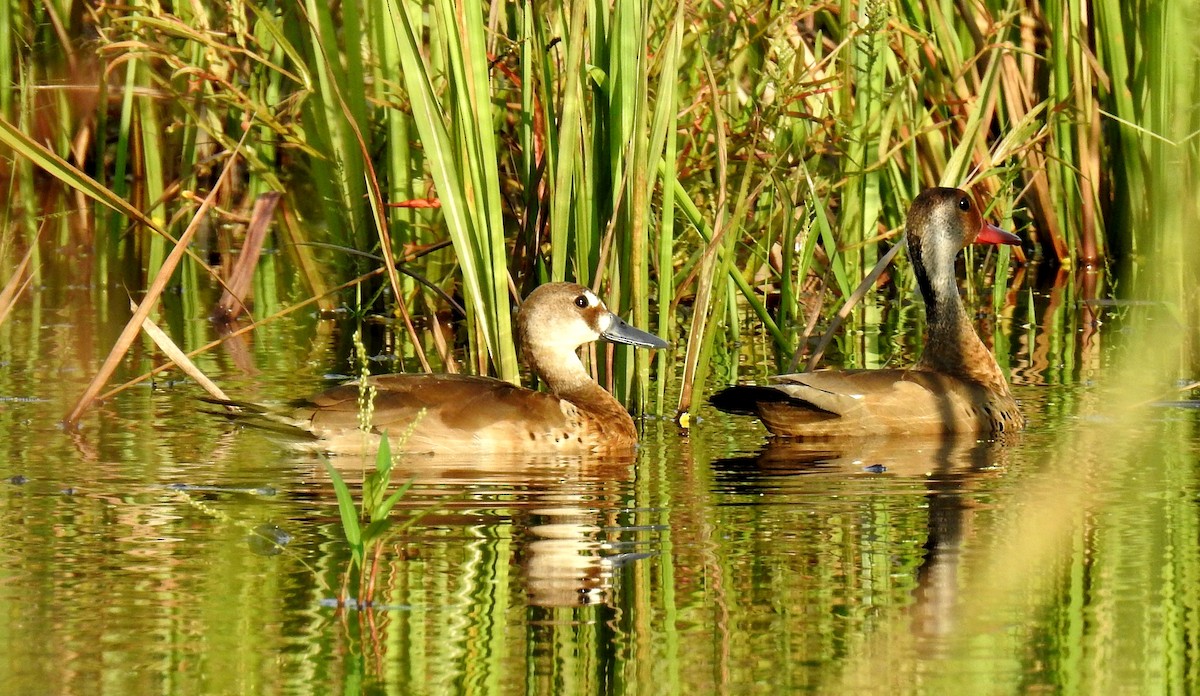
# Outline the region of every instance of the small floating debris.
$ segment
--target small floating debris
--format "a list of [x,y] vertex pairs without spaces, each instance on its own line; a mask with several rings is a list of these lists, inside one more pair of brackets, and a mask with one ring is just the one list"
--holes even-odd
[[605,527],[604,530],[608,532],[637,532],[648,531],[652,532],[665,531],[669,529],[669,525],[655,524],[650,524],[646,525],[612,526]]
[[331,608],[354,611],[413,611],[416,607],[412,605],[394,605],[376,604],[372,602],[361,602],[355,598],[349,598],[344,603],[335,598],[326,598],[318,601],[318,605],[325,608]]
[[1139,306],[1151,306],[1165,304],[1159,301],[1110,298],[1090,298],[1082,300],[1082,304],[1104,307]]
[[165,485],[168,490],[184,492],[209,492],[232,493],[244,493],[253,495],[268,496],[274,496],[277,492],[275,488],[270,486],[253,487],[245,486],[229,486],[175,483]]
[[886,466],[879,464],[870,465],[863,467],[863,471],[867,473],[875,473],[873,474],[885,473],[887,470]]
[[28,478],[26,476],[19,474],[7,478],[7,482],[13,485],[23,485],[28,482]]
[[602,557],[602,562],[613,567],[621,567],[637,561],[657,556],[658,552],[630,552],[628,553],[623,553]]

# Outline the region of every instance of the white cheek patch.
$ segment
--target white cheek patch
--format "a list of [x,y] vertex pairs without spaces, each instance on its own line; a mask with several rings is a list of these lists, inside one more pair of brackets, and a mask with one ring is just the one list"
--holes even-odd
[[[581,345],[597,340],[602,332],[606,331],[612,322],[612,316],[607,312],[590,312],[591,308],[604,305],[600,299],[589,290],[584,290],[582,296],[587,298],[588,308],[579,308],[573,301],[571,308],[575,310],[560,317],[549,331],[536,337],[537,342],[560,352],[573,351]],[[595,314],[595,327],[588,314]]]
[[[572,339],[579,341],[576,345],[597,340],[601,334],[609,330],[613,321],[613,317],[607,310],[595,314],[595,324],[581,316],[581,326],[582,332]],[[585,289],[583,295],[587,298],[589,309],[599,307],[603,309],[604,305],[601,299],[590,290]]]

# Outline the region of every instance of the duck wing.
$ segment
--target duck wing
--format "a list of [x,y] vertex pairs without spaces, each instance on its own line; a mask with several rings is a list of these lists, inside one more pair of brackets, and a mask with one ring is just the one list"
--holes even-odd
[[889,434],[930,434],[992,430],[987,405],[990,393],[983,386],[954,376],[927,371],[890,369],[886,370],[834,370],[776,376],[770,385],[741,385],[727,388],[714,396],[711,403],[719,409],[733,413],[757,415],[774,435],[794,437],[832,437]]
[[[477,449],[479,440],[505,439],[515,442],[570,427],[574,406],[553,395],[523,388],[504,381],[485,377],[462,375],[395,374],[370,377],[369,382],[377,390],[373,403],[372,428],[377,431],[386,430],[395,437],[413,427],[412,440],[439,444],[435,449],[445,450],[447,445],[456,442],[473,442]],[[341,385],[294,404],[291,417],[299,425],[320,436],[332,435],[358,428],[359,384],[354,382]]]

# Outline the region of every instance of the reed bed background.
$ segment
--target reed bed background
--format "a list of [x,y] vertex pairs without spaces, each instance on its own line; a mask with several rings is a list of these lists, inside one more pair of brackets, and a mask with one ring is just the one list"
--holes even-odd
[[[678,343],[650,357],[598,350],[590,357],[599,374],[632,407],[662,413],[693,406],[709,386],[736,376],[737,358],[758,350],[757,369],[783,368],[811,347],[870,268],[896,243],[907,203],[922,187],[967,184],[991,207],[990,216],[1028,239],[1026,259],[1060,276],[1092,267],[1051,299],[1036,329],[1060,355],[1036,355],[1047,384],[1099,373],[1098,315],[1087,303],[1106,276],[1118,295],[1154,309],[1132,311],[1112,357],[1110,388],[1070,391],[1058,408],[1069,425],[1032,471],[1003,472],[1013,488],[979,493],[978,539],[1002,540],[964,557],[953,657],[1021,653],[1025,676],[1051,664],[1067,687],[1142,668],[1148,689],[1196,681],[1197,614],[1174,602],[1199,578],[1194,506],[1170,504],[1195,486],[1194,417],[1147,425],[1149,408],[1180,377],[1194,387],[1199,303],[1197,2],[95,3],[0,0],[0,321],[36,285],[71,283],[110,326],[130,317],[127,290],[186,350],[252,329],[236,299],[248,293],[250,318],[260,323],[311,306],[389,317],[397,365],[519,376],[510,332],[514,300],[545,279],[574,279],[595,286],[618,312]],[[702,585],[733,606],[762,606],[764,620],[721,625],[723,640],[777,654],[797,634],[851,656],[839,669],[845,692],[902,681],[929,665],[933,682],[964,672],[923,661],[904,611],[885,615],[868,602],[848,616],[835,579],[907,593],[895,557],[866,561],[877,535],[919,540],[931,525],[925,501],[901,517],[837,490],[846,511],[798,529],[818,539],[800,547],[786,569],[828,602],[804,617],[804,632],[762,631],[793,620],[744,535],[727,532],[754,506],[732,504],[715,483],[704,442],[720,430],[696,428],[687,446],[700,455],[682,468],[673,455],[647,448],[638,468],[638,514],[676,535],[668,562],[635,565],[631,624],[648,624],[660,587],[672,621],[702,607]],[[1003,250],[972,264],[967,286],[974,303],[1005,313],[1034,282]],[[908,320],[862,301],[847,318],[836,358],[854,367],[888,359],[870,337]],[[688,684],[671,663],[657,670],[661,645],[671,657],[713,649],[682,632],[646,633],[633,657],[649,678]],[[500,626],[511,607],[483,559],[490,549],[464,562]],[[555,621],[582,664],[600,651],[600,631]],[[1159,544],[1132,544],[1105,518],[1137,510]],[[912,298],[904,254],[872,292],[883,299]],[[1025,610],[1053,615],[1049,639],[991,619]],[[223,552],[204,572],[244,578],[241,558]],[[492,632],[471,633],[470,654],[500,661]],[[56,495],[20,498],[47,506],[29,519],[59,519]],[[795,526],[763,536],[773,547],[791,542]],[[221,318],[198,329],[192,320],[219,305]],[[869,645],[840,641],[871,623]],[[369,528],[348,539],[365,560]],[[296,357],[279,350],[261,360],[272,368]],[[147,452],[160,445],[149,433],[129,447]],[[995,675],[973,670],[982,690],[995,689]],[[414,587],[424,564],[400,564]],[[730,349],[748,330],[766,339]],[[84,350],[90,362],[116,335]],[[1162,588],[1151,601],[1128,587]]]
[[[998,220],[1024,234],[1033,260],[1067,269],[1136,259],[1152,245],[1177,244],[1185,229],[1154,229],[1151,214],[1155,179],[1192,171],[1197,161],[1196,40],[1181,29],[1197,12],[1196,2],[867,2],[503,3],[389,0],[374,3],[252,2],[94,4],[11,0],[0,3],[0,181],[4,196],[0,267],[9,303],[27,283],[68,276],[104,295],[169,283],[185,299],[177,311],[203,312],[236,264],[257,200],[278,194],[271,247],[286,253],[257,267],[252,317],[266,319],[292,286],[328,309],[339,303],[399,317],[401,361],[519,379],[510,308],[531,286],[570,278],[598,288],[614,310],[684,345],[680,384],[673,383],[679,355],[593,355],[601,378],[634,408],[662,413],[695,405],[708,381],[714,348],[738,338],[742,309],[770,336],[774,363],[785,367],[819,332],[900,233],[907,203],[922,187],[938,184],[970,186]],[[190,224],[199,230],[180,265],[162,270],[172,248]],[[898,269],[876,289],[894,295],[913,292],[901,255]],[[994,306],[1004,304],[1008,249],[995,257]],[[847,319],[852,332],[880,319],[866,302]],[[859,344],[843,351],[848,364],[869,365],[872,350]],[[329,294],[359,278],[354,295]],[[206,196],[213,210],[195,221]]]

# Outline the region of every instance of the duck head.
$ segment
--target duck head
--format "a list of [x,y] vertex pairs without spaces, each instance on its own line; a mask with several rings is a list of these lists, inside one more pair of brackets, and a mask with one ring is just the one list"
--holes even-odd
[[970,194],[955,188],[936,187],[925,190],[913,200],[906,222],[906,240],[922,294],[928,304],[937,304],[952,297],[957,299],[958,293],[954,270],[956,256],[970,243],[1005,244],[1020,245],[1019,237],[983,221],[978,206]]
[[666,348],[669,344],[659,337],[631,326],[607,309],[602,300],[588,288],[574,283],[548,283],[540,286],[528,295],[522,304],[517,317],[518,331],[522,347],[531,361],[540,362],[573,352],[580,346],[601,339],[611,342],[654,348]]

